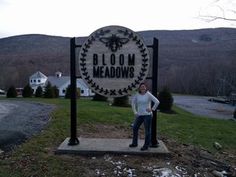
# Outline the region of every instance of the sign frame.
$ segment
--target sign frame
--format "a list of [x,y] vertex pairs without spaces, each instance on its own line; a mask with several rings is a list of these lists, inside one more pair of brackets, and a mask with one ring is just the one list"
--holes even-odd
[[[68,144],[69,145],[76,145],[80,143],[78,138],[77,135],[77,100],[76,91],[77,87],[76,84],[76,80],[81,77],[76,74],[77,69],[76,54],[76,49],[82,47],[82,45],[77,45],[76,42],[76,38],[74,37],[70,39],[70,69],[71,89],[71,96],[70,101],[71,105],[70,108],[71,112],[70,121],[71,122],[70,127],[70,138]],[[151,45],[147,45],[147,48],[152,48],[153,53],[152,58],[152,73],[150,77],[146,77],[146,80],[151,78],[152,86],[152,94],[156,97],[157,97],[158,85],[158,66],[159,46],[159,42],[157,38],[153,38],[153,44]],[[154,147],[158,147],[157,134],[157,110],[153,111],[152,125],[151,132],[151,146]]]

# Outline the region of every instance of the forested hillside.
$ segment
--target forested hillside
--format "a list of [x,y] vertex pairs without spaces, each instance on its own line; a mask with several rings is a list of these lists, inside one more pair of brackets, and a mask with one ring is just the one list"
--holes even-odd
[[[168,86],[172,92],[206,95],[215,95],[223,84],[225,95],[236,86],[236,29],[222,28],[217,29],[188,30],[176,31],[147,31],[139,32],[144,39],[145,43],[149,45],[152,44],[153,37],[159,38],[159,87]],[[69,42],[70,38],[35,34],[31,34],[4,38],[0,39],[0,89],[6,89],[11,85],[18,87],[22,87],[26,85],[28,81],[28,77],[35,72],[39,70],[47,75],[53,75],[55,71],[61,70],[64,75],[69,75],[70,46]],[[77,43],[82,44],[85,38],[78,38]]]

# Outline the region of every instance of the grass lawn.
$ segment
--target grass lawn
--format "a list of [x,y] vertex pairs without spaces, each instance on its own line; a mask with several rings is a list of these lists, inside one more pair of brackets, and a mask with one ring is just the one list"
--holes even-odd
[[[19,147],[3,159],[0,159],[0,176],[72,176],[84,176],[86,172],[83,166],[89,165],[83,157],[80,157],[80,162],[77,162],[78,159],[70,156],[62,158],[62,157],[54,154],[55,150],[64,139],[70,135],[70,101],[65,99],[37,99],[33,98],[26,100],[38,101],[57,105],[57,107],[52,114],[52,118],[48,125],[40,134],[35,136]],[[175,114],[170,114],[158,113],[158,134],[162,135],[169,138],[174,139],[181,143],[192,144],[206,149],[212,152],[216,151],[213,147],[213,143],[216,141],[220,143],[223,147],[223,151],[227,151],[235,154],[236,144],[236,122],[228,120],[229,121],[213,119],[210,119],[193,115],[176,107],[174,107]],[[91,101],[87,99],[78,99],[78,127],[97,124],[114,125],[122,127],[128,127],[133,119],[133,114],[130,108],[124,108],[109,106],[108,103]],[[19,100],[25,100],[27,99],[20,98]],[[78,163],[81,165],[76,165]]]

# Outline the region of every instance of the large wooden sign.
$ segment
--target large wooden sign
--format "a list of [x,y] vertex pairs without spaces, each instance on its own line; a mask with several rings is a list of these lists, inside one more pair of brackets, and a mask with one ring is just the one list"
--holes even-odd
[[101,95],[108,97],[119,97],[124,96],[128,94],[137,88],[141,82],[145,79],[148,73],[150,57],[149,59],[149,51],[145,45],[142,39],[135,33],[131,30],[127,28],[119,26],[108,26],[99,29],[92,33],[84,43],[80,49],[79,58],[79,67],[80,73],[83,79],[93,91]]

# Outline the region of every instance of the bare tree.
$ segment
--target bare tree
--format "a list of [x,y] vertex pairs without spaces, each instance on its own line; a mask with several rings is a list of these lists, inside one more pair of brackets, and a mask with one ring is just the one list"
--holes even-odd
[[235,23],[236,21],[236,0],[214,0],[205,7],[200,10],[199,14],[199,18],[200,18],[208,22],[210,22],[218,20],[222,20],[232,22],[234,23],[231,25],[236,25]]

